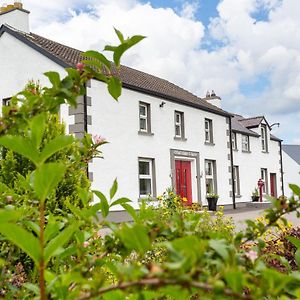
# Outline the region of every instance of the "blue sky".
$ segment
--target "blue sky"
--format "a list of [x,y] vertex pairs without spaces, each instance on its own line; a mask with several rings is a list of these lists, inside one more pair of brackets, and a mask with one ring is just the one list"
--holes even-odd
[[228,111],[241,114],[245,116],[265,115],[269,123],[280,122],[280,127],[275,129],[273,133],[284,139],[285,143],[300,143],[300,128],[294,124],[300,124],[300,0],[125,0],[62,0],[59,5],[53,0],[23,0],[24,6],[31,11],[31,22],[33,31],[73,47],[84,50],[90,48],[102,49],[104,45],[114,40],[113,30],[114,26],[123,31],[125,35],[140,34],[148,37],[141,44],[130,51],[123,62],[132,67],[166,79],[188,90],[201,97],[205,95],[207,90],[214,90],[222,99],[222,108]]

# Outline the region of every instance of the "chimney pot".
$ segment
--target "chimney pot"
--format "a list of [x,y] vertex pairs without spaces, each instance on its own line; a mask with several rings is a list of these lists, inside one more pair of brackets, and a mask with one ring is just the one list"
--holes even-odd
[[212,90],[211,95],[211,97],[215,97],[216,95],[217,94],[213,91],[215,90]]
[[210,93],[211,92],[207,91],[206,96],[206,98],[210,98]]

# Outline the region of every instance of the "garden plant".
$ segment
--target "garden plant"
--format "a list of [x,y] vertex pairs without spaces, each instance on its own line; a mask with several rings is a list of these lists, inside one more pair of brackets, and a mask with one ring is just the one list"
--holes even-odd
[[[231,221],[223,217],[222,211],[212,217],[207,212],[201,213],[178,205],[177,196],[169,191],[163,197],[164,203],[153,206],[143,201],[138,212],[130,206],[130,200],[126,198],[116,198],[118,184],[115,179],[108,194],[92,190],[84,177],[88,162],[94,157],[101,157],[101,148],[106,142],[100,138],[94,138],[88,134],[80,141],[64,133],[57,116],[61,103],[76,106],[76,99],[85,93],[85,83],[93,77],[107,84],[109,93],[116,99],[121,95],[122,88],[118,73],[121,57],[125,51],[143,39],[142,35],[125,39],[116,29],[120,42],[119,46],[106,46],[105,50],[113,52],[113,64],[102,54],[96,51],[87,51],[83,55],[86,59],[77,65],[77,69],[66,69],[66,76],[62,79],[57,72],[45,72],[50,82],[49,87],[39,87],[38,83],[32,82],[13,98],[8,106],[3,108],[3,114],[0,120],[1,169],[0,198],[0,297],[7,299],[130,299],[300,299],[300,250],[299,229],[284,230],[272,240],[266,233],[270,228],[278,226],[278,219],[286,225],[285,214],[296,211],[300,217],[300,187],[290,184],[295,196],[289,198],[271,199],[273,206],[266,211],[264,220],[247,221],[247,228],[241,232],[235,232]],[[132,218],[132,222],[118,224],[107,221],[110,208],[120,204]],[[102,226],[109,227],[112,233],[102,236]],[[278,239],[288,246],[279,249]]]

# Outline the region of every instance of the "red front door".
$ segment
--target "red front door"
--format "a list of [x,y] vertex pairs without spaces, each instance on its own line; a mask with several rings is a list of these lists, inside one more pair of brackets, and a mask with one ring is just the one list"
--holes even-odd
[[276,182],[276,173],[270,173],[270,184],[271,196],[273,197],[277,197]]
[[191,175],[191,162],[189,161],[183,161],[177,160],[175,161],[176,175],[176,193],[182,197],[187,199],[187,203],[185,204],[191,205],[192,203],[192,196]]

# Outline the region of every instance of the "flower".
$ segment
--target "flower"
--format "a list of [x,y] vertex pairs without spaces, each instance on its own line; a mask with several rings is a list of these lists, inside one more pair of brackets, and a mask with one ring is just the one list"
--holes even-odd
[[83,244],[84,249],[85,248],[89,246],[89,242],[87,241],[86,240]]
[[258,257],[258,253],[256,251],[252,250],[251,250],[247,252],[246,251],[245,256],[253,263]]
[[99,135],[93,135],[93,140],[95,144],[101,144],[105,142],[107,140],[105,138]]
[[187,202],[189,200],[185,197],[183,197],[182,200],[183,202]]

